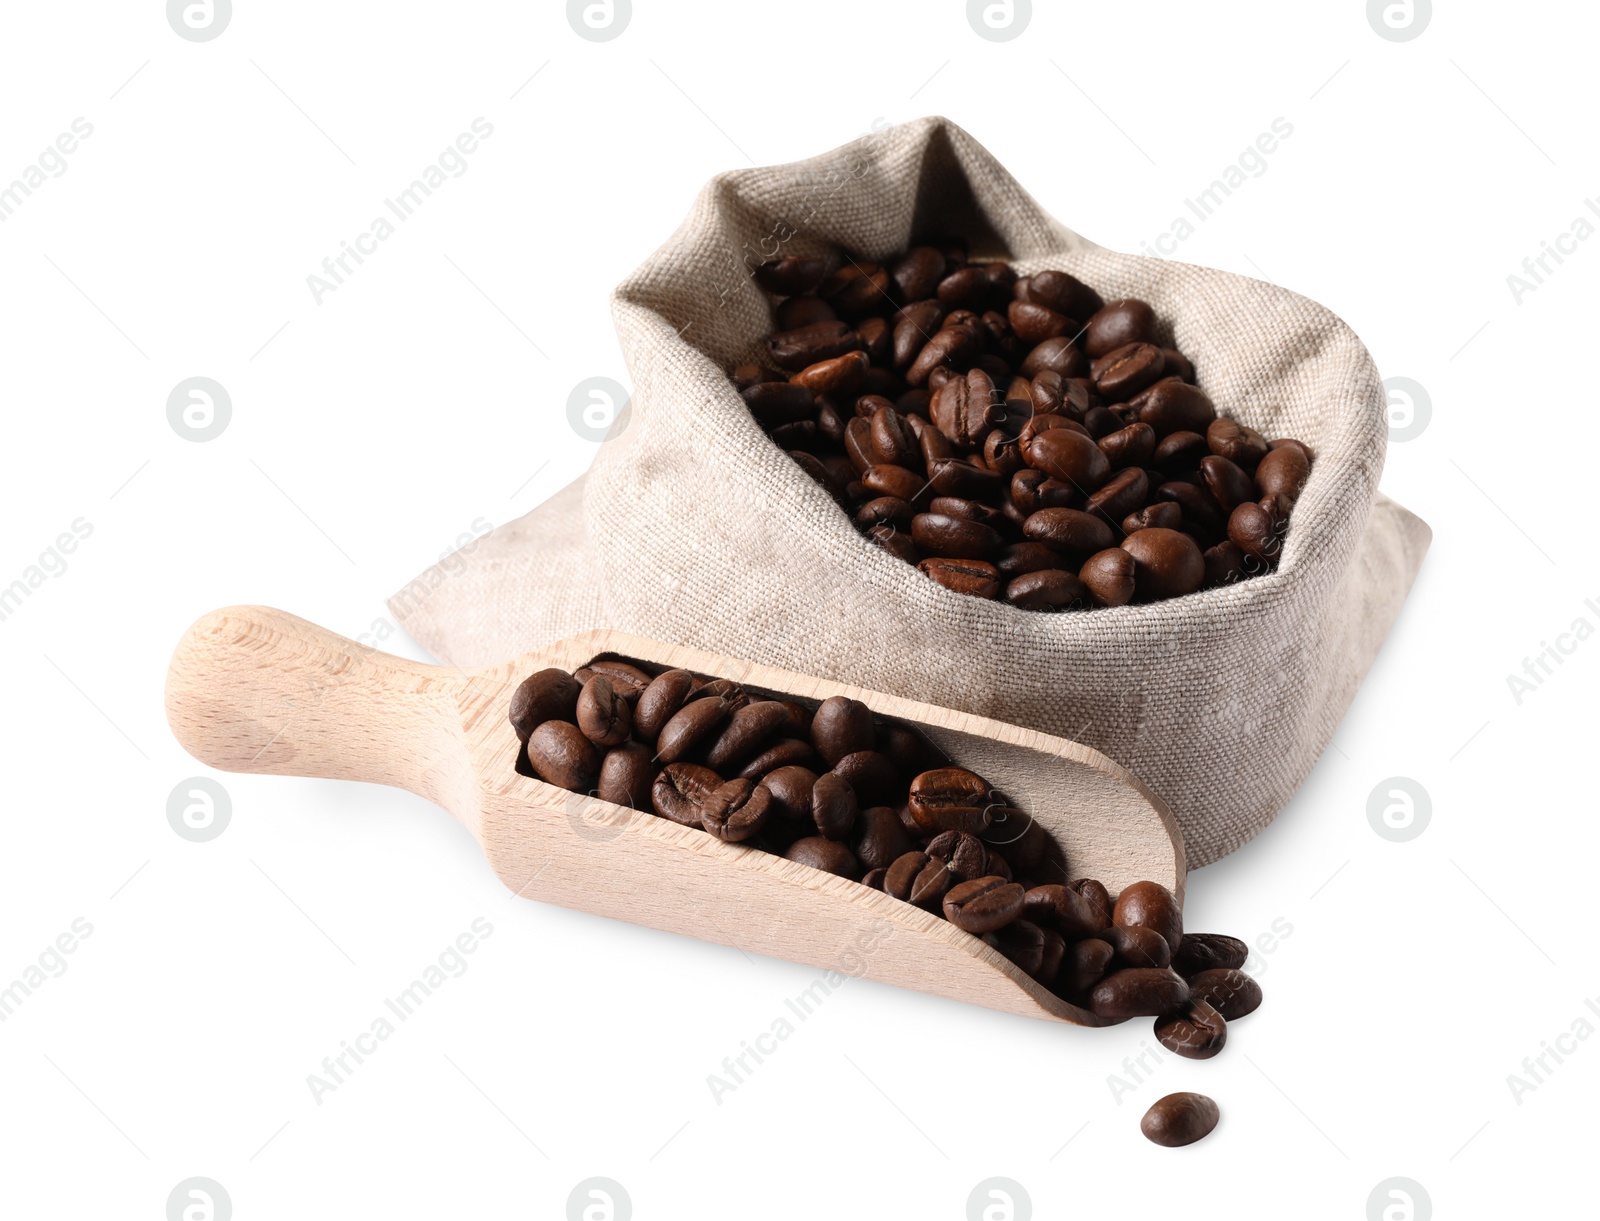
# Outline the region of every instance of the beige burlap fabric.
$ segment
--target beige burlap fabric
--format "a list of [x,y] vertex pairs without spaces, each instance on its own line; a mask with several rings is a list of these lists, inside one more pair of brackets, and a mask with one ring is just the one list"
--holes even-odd
[[[579,630],[606,626],[843,681],[1044,730],[1091,744],[1135,773],[1170,804],[1185,834],[1191,867],[1217,860],[1257,834],[1294,793],[1334,731],[1406,596],[1430,539],[1427,525],[1377,492],[1387,435],[1385,399],[1375,366],[1354,333],[1323,307],[1278,287],[1219,271],[1107,252],[1060,226],[970,135],[937,117],[897,126],[801,163],[722,173],[703,189],[681,229],[614,292],[613,313],[634,388],[628,425],[601,446],[590,474],[530,514],[493,532],[454,573],[425,572],[390,605],[420,644],[462,666],[494,662]],[[1153,605],[1049,615],[951,594],[863,539],[832,500],[759,431],[723,372],[730,364],[757,358],[772,317],[746,266],[777,253],[819,253],[839,245],[871,259],[950,233],[967,235],[977,256],[1010,257],[1022,273],[1063,267],[1110,297],[1150,300],[1221,410],[1272,436],[1299,436],[1318,454],[1275,574]]]

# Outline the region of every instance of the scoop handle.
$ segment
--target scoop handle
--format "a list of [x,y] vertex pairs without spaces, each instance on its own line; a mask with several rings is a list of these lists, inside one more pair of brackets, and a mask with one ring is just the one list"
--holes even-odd
[[472,778],[458,701],[467,681],[460,672],[392,656],[279,610],[257,606],[235,606],[212,611],[191,626],[177,645],[168,670],[165,700],[169,723],[178,741],[201,762],[221,770],[365,781],[402,787],[457,812],[471,793]]

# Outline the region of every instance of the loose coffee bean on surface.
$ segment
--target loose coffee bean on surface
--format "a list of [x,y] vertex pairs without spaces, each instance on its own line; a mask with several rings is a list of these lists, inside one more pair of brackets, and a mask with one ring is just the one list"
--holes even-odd
[[1185,1058],[1208,1059],[1218,1054],[1225,1044],[1227,1032],[1226,1019],[1208,1002],[1192,995],[1188,1005],[1155,1019],[1154,1032],[1158,1041],[1169,1050]]
[[1090,1008],[1099,1016],[1117,1019],[1145,1016],[1159,1016],[1178,1008],[1190,999],[1191,992],[1188,983],[1169,968],[1146,968],[1131,967],[1115,971],[1096,985],[1090,996]]
[[1184,933],[1170,966],[1187,979],[1207,969],[1239,969],[1244,966],[1249,954],[1249,947],[1240,939],[1218,934]]
[[1169,945],[1169,953],[1175,953],[1183,937],[1181,908],[1172,892],[1158,883],[1145,881],[1133,884],[1121,892],[1116,901],[1112,914],[1112,924],[1124,928],[1146,928],[1160,935]]
[[1189,979],[1191,995],[1208,1002],[1230,1021],[1246,1016],[1258,1008],[1262,1000],[1262,991],[1258,982],[1238,969],[1214,968],[1198,972]]
[[1214,1100],[1199,1093],[1183,1092],[1167,1095],[1152,1105],[1141,1120],[1141,1131],[1151,1142],[1168,1147],[1179,1147],[1197,1142],[1214,1130],[1220,1118],[1220,1112]]
[[[1268,572],[1283,559],[1288,518],[1314,466],[1310,449],[1292,438],[1270,438],[1219,410],[1184,353],[1161,342],[1165,324],[1148,302],[1132,297],[1105,302],[1093,288],[1054,268],[1019,278],[1007,264],[952,261],[940,244],[923,244],[875,263],[856,255],[776,259],[762,265],[754,278],[777,299],[762,364],[737,364],[729,373],[757,424],[842,506],[863,536],[947,590],[1033,612],[1085,611],[1194,593]],[[1043,509],[1078,510],[1113,529],[1090,546],[1031,519]],[[1169,531],[1195,542],[1195,553],[1169,539],[1146,538],[1131,553],[1140,563],[1099,557],[1149,529]],[[1056,550],[1052,558],[1015,549],[1031,541]],[[1212,550],[1231,539],[1247,561]],[[962,511],[929,503],[943,497],[967,502]],[[1057,575],[1017,582],[1038,571],[1077,577],[1077,585]]]

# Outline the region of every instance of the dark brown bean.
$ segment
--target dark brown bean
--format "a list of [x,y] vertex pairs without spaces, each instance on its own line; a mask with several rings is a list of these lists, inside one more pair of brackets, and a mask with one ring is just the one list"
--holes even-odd
[[1255,472],[1255,482],[1262,496],[1277,495],[1290,509],[1295,504],[1310,474],[1310,463],[1302,446],[1281,446],[1271,450],[1259,463]]
[[587,683],[595,674],[604,674],[611,682],[614,690],[631,705],[635,704],[652,680],[651,675],[633,664],[615,659],[599,659],[576,671],[573,677],[581,683]]
[[1148,498],[1150,484],[1144,470],[1138,467],[1130,467],[1119,472],[1087,499],[1084,511],[1098,516],[1113,525],[1143,505]]
[[571,722],[549,719],[536,727],[528,739],[527,752],[529,764],[541,779],[557,787],[576,792],[589,792],[595,784],[601,759],[593,743]]
[[1024,891],[1020,885],[993,876],[959,882],[944,895],[942,906],[945,917],[959,928],[976,935],[995,931],[1017,919],[1022,911]]
[[813,715],[810,732],[813,745],[821,759],[831,768],[845,756],[854,752],[874,749],[876,745],[875,724],[871,710],[862,702],[843,696],[832,696],[822,701]]
[[893,303],[888,293],[892,283],[888,271],[874,262],[848,260],[844,264],[825,278],[816,288],[817,295],[827,300],[844,316],[852,317],[892,307]]
[[887,806],[875,806],[862,810],[858,815],[853,846],[856,857],[867,869],[888,868],[897,859],[914,848],[911,838],[905,830],[895,809]]
[[721,784],[706,796],[700,808],[702,828],[717,838],[729,842],[744,842],[753,838],[762,831],[769,813],[771,800],[769,791],[746,779],[734,779]]
[[1126,537],[1120,546],[1136,560],[1134,575],[1136,596],[1143,600],[1176,597],[1199,590],[1204,582],[1205,568],[1201,550],[1189,536],[1173,530],[1154,528],[1139,531]]
[[921,464],[921,447],[902,414],[892,406],[886,404],[879,407],[869,421],[869,447],[874,463],[897,465],[913,470]]
[[1085,434],[1069,428],[1051,428],[1036,435],[1024,444],[1023,453],[1029,465],[1086,493],[1092,491],[1105,481],[1110,472],[1110,462],[1100,448]]
[[928,842],[926,849],[928,856],[945,861],[959,881],[968,881],[988,874],[991,855],[981,840],[967,832],[951,830],[939,833]]
[[1212,454],[1201,459],[1200,472],[1207,488],[1225,511],[1230,513],[1240,504],[1254,500],[1256,496],[1256,485],[1245,471],[1227,458]]
[[834,764],[833,772],[848,783],[862,802],[881,803],[904,798],[907,785],[888,756],[877,750],[862,750],[845,755]]
[[662,729],[657,741],[657,757],[664,763],[673,763],[685,758],[710,739],[733,712],[730,701],[720,695],[707,696],[698,691],[695,696],[668,720]]
[[657,769],[651,748],[641,742],[624,742],[606,752],[601,763],[596,790],[597,795],[600,799],[631,808],[648,811],[652,809],[651,791]]
[[946,767],[923,772],[911,781],[907,810],[920,833],[931,836],[950,829],[979,835],[991,823],[993,802],[988,782],[968,770],[956,767]]
[[576,717],[578,727],[595,745],[605,747],[615,746],[629,739],[633,729],[631,708],[625,699],[614,689],[611,679],[604,674],[596,674],[584,685],[577,704]]
[[1059,568],[1063,561],[1062,556],[1043,543],[1027,541],[1008,545],[1001,550],[994,563],[1001,576],[1011,580],[1029,573]]
[[1125,928],[1136,927],[1152,929],[1168,943],[1169,952],[1175,952],[1183,938],[1181,906],[1171,891],[1159,883],[1151,881],[1139,881],[1125,888],[1119,895],[1112,913],[1112,925]]
[[1155,312],[1149,304],[1141,300],[1129,298],[1108,303],[1088,319],[1084,339],[1085,349],[1091,357],[1099,357],[1131,343],[1153,341],[1156,331]]
[[812,825],[813,791],[818,778],[817,773],[806,767],[798,765],[785,765],[765,774],[760,782],[772,795],[774,816],[785,818],[796,824]]
[[1090,900],[1069,887],[1056,884],[1046,884],[1031,888],[1025,895],[1024,916],[1036,923],[1057,929],[1070,941],[1096,937],[1108,923]]
[[1068,273],[1053,269],[1039,272],[1028,278],[1024,288],[1024,282],[1019,280],[1015,288],[1021,298],[1042,304],[1075,319],[1086,320],[1102,307],[1103,301],[1095,290]]
[[1081,878],[1069,883],[1069,887],[1080,895],[1089,906],[1097,921],[1096,928],[1105,928],[1113,923],[1113,903],[1111,897],[1103,884],[1094,879]]
[[1054,372],[1064,379],[1081,378],[1089,373],[1089,358],[1068,336],[1059,336],[1044,340],[1029,351],[1023,360],[1018,370],[1022,376],[1032,379],[1046,372]]
[[1154,1032],[1158,1041],[1171,1052],[1190,1059],[1209,1059],[1218,1054],[1226,1043],[1227,1024],[1222,1015],[1209,1003],[1191,996],[1189,1003],[1178,1010],[1155,1019]]
[[797,372],[818,362],[840,356],[858,349],[861,341],[847,322],[837,320],[816,322],[770,336],[766,342],[769,357],[777,367],[789,372]]
[[929,246],[918,246],[909,250],[892,264],[890,272],[903,300],[917,302],[932,296],[945,274],[945,258],[939,251]]
[[1230,460],[1248,473],[1253,472],[1260,461],[1268,452],[1267,442],[1259,432],[1227,417],[1220,417],[1210,423],[1206,431],[1206,438],[1209,449],[1214,454]]
[[863,384],[869,364],[868,354],[862,351],[854,351],[809,365],[792,375],[790,383],[803,386],[814,395],[845,399],[856,393]]
[[681,762],[667,764],[657,776],[652,789],[652,805],[658,815],[685,826],[701,827],[701,809],[707,797],[723,783],[722,778],[710,769],[697,764]]
[[1139,420],[1149,424],[1161,438],[1178,431],[1189,431],[1203,434],[1216,416],[1215,407],[1208,395],[1197,387],[1178,380],[1165,380],[1156,383],[1145,392],[1139,407]]
[[1121,529],[1127,535],[1142,529],[1155,528],[1177,529],[1182,521],[1182,510],[1176,503],[1168,501],[1158,501],[1150,504],[1126,516],[1121,523]]
[[565,671],[557,668],[548,668],[534,673],[520,683],[513,693],[510,706],[510,719],[519,740],[525,742],[539,725],[550,720],[575,721],[577,701],[582,691],[582,684]]
[[1144,467],[1151,461],[1156,445],[1155,431],[1148,425],[1138,421],[1098,439],[1097,445],[1106,455],[1112,469],[1117,470],[1127,467]]
[[712,740],[705,754],[705,765],[725,775],[737,770],[776,737],[789,720],[789,712],[780,702],[767,700],[751,702],[734,712]]
[[1092,599],[1088,589],[1074,573],[1061,569],[1045,569],[1031,572],[1012,579],[1006,587],[1006,598],[1012,604],[1024,610],[1035,611],[1064,611],[1086,609],[1091,605]]
[[1173,958],[1171,966],[1187,979],[1204,970],[1217,969],[1242,969],[1248,957],[1249,947],[1241,940],[1227,935],[1185,933]]
[[828,839],[846,840],[853,830],[859,810],[858,798],[850,784],[837,774],[831,771],[818,777],[812,789],[812,816],[818,833]]
[[818,298],[811,296],[795,296],[780,302],[775,308],[774,319],[777,331],[792,331],[815,323],[835,320],[837,315],[830,305]]
[[744,765],[738,772],[738,776],[759,780],[774,771],[793,765],[809,765],[818,761],[808,739],[781,738],[774,742]]
[[1207,439],[1198,432],[1183,430],[1171,433],[1159,440],[1152,455],[1151,462],[1158,469],[1168,474],[1179,475],[1198,470],[1200,460],[1208,454]]
[[1113,947],[1098,938],[1089,938],[1070,943],[1057,986],[1065,996],[1078,997],[1092,989],[1103,977],[1114,955]]
[[1237,506],[1229,516],[1227,526],[1228,540],[1242,553],[1269,566],[1278,560],[1282,544],[1272,515],[1258,503],[1247,502]]
[[1185,1092],[1166,1095],[1151,1106],[1141,1121],[1141,1131],[1151,1142],[1168,1147],[1178,1147],[1195,1143],[1210,1133],[1219,1121],[1220,1113],[1216,1103],[1205,1095]]
[[1158,381],[1164,373],[1164,358],[1160,348],[1148,343],[1136,342],[1120,347],[1095,359],[1091,364],[1090,375],[1099,393],[1109,402],[1123,402]]
[[1209,1003],[1230,1022],[1254,1012],[1262,1002],[1262,990],[1258,982],[1239,969],[1218,968],[1199,971],[1188,980],[1192,995]]
[[1056,551],[1064,553],[1091,554],[1116,545],[1116,536],[1112,527],[1102,518],[1080,510],[1061,508],[1047,508],[1031,514],[1024,523],[1023,532],[1027,539],[1043,544]]
[[987,599],[996,599],[1002,587],[998,571],[985,561],[947,558],[929,558],[917,564],[919,571],[952,592]]
[[1244,578],[1244,553],[1235,543],[1226,540],[1207,549],[1203,553],[1206,569],[1205,588],[1213,588],[1232,584]]
[[1016,919],[998,930],[985,934],[983,939],[1032,978],[1044,983],[1051,983],[1059,973],[1065,950],[1065,944],[1059,933],[1039,927],[1026,919]]
[[688,670],[672,668],[655,677],[641,695],[634,710],[634,730],[642,740],[654,742],[667,722],[685,703],[698,682]]
[[860,864],[846,844],[817,836],[799,839],[789,846],[784,855],[786,859],[853,880],[858,879],[861,874]]
[[1079,578],[1098,605],[1109,607],[1127,605],[1134,596],[1136,585],[1135,575],[1136,565],[1133,555],[1119,547],[1111,547],[1090,556],[1079,569]]
[[1163,936],[1154,929],[1139,927],[1122,927],[1115,925],[1096,934],[1113,946],[1119,962],[1131,967],[1164,967],[1169,966],[1173,950]]
[[1007,317],[1011,330],[1021,342],[1033,347],[1051,338],[1067,335],[1077,328],[1071,318],[1047,306],[1037,303],[1013,300],[1008,307]]
[[1184,980],[1169,968],[1127,968],[1108,975],[1094,987],[1089,999],[1089,1008],[1099,1016],[1111,1019],[1123,1019],[1141,1016],[1158,1016],[1179,1008],[1190,999],[1190,987]]
[[782,296],[792,296],[812,291],[821,282],[826,271],[825,263],[820,259],[795,256],[789,256],[778,259],[765,261],[755,269],[754,277],[759,285],[768,291]]

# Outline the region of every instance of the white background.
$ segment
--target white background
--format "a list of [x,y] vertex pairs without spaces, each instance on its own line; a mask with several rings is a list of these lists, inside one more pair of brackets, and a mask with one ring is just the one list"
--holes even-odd
[[[596,1174],[622,1183],[637,1217],[962,1216],[980,1179],[1015,1179],[1040,1217],[1181,1207],[1185,1215],[1362,1218],[1380,1180],[1415,1179],[1439,1218],[1554,1214],[1588,1176],[1600,1039],[1585,1041],[1519,1102],[1506,1081],[1600,999],[1592,926],[1596,642],[1585,641],[1520,705],[1506,679],[1580,617],[1600,627],[1594,536],[1594,333],[1600,242],[1585,242],[1519,304],[1505,278],[1581,216],[1600,183],[1590,118],[1594,10],[1445,4],[1414,42],[1380,39],[1360,4],[1042,4],[1013,42],[979,39],[957,1],[769,6],[641,0],[615,41],[581,40],[558,4],[240,3],[214,42],[180,39],[155,0],[8,7],[0,47],[0,183],[19,175],[81,115],[94,131],[0,226],[6,443],[0,587],[20,577],[80,517],[93,531],[0,627],[8,785],[0,894],[0,983],[19,977],[80,916],[94,931],[0,1026],[8,1215],[161,1218],[173,1185],[199,1174],[223,1184],[237,1217],[563,1217],[573,1185]],[[1432,422],[1389,454],[1384,489],[1433,525],[1436,538],[1410,602],[1329,751],[1288,809],[1255,843],[1191,878],[1187,925],[1256,938],[1284,920],[1293,930],[1257,959],[1268,1000],[1212,1063],[1169,1060],[1118,1100],[1107,1079],[1153,1041],[1147,1021],[1084,1032],[851,981],[720,1106],[706,1084],[817,972],[510,898],[450,817],[395,789],[227,775],[233,821],[210,843],[186,842],[166,822],[168,793],[203,770],[172,741],[161,707],[165,662],[185,625],[214,605],[264,601],[355,636],[385,619],[384,598],[469,533],[520,516],[584,469],[594,451],[565,424],[567,391],[591,375],[626,379],[606,312],[608,290],[672,231],[707,177],[727,167],[792,160],[926,112],[948,114],[983,141],[1054,214],[1105,246],[1138,251],[1281,115],[1294,134],[1174,256],[1273,280],[1328,304],[1364,337],[1385,375],[1415,378],[1431,395]],[[468,165],[320,305],[305,281],[480,115],[494,126]],[[480,915],[494,926],[468,966],[320,1105],[306,1081]],[[1138,1116],[1162,1093],[1192,1087],[1217,1098],[1225,1119],[1205,1144],[1170,1152],[1140,1138]],[[233,399],[227,431],[198,445],[168,426],[167,393],[192,375],[216,378]],[[1368,794],[1397,775],[1431,795],[1432,822],[1410,843],[1389,843],[1368,825]]]

